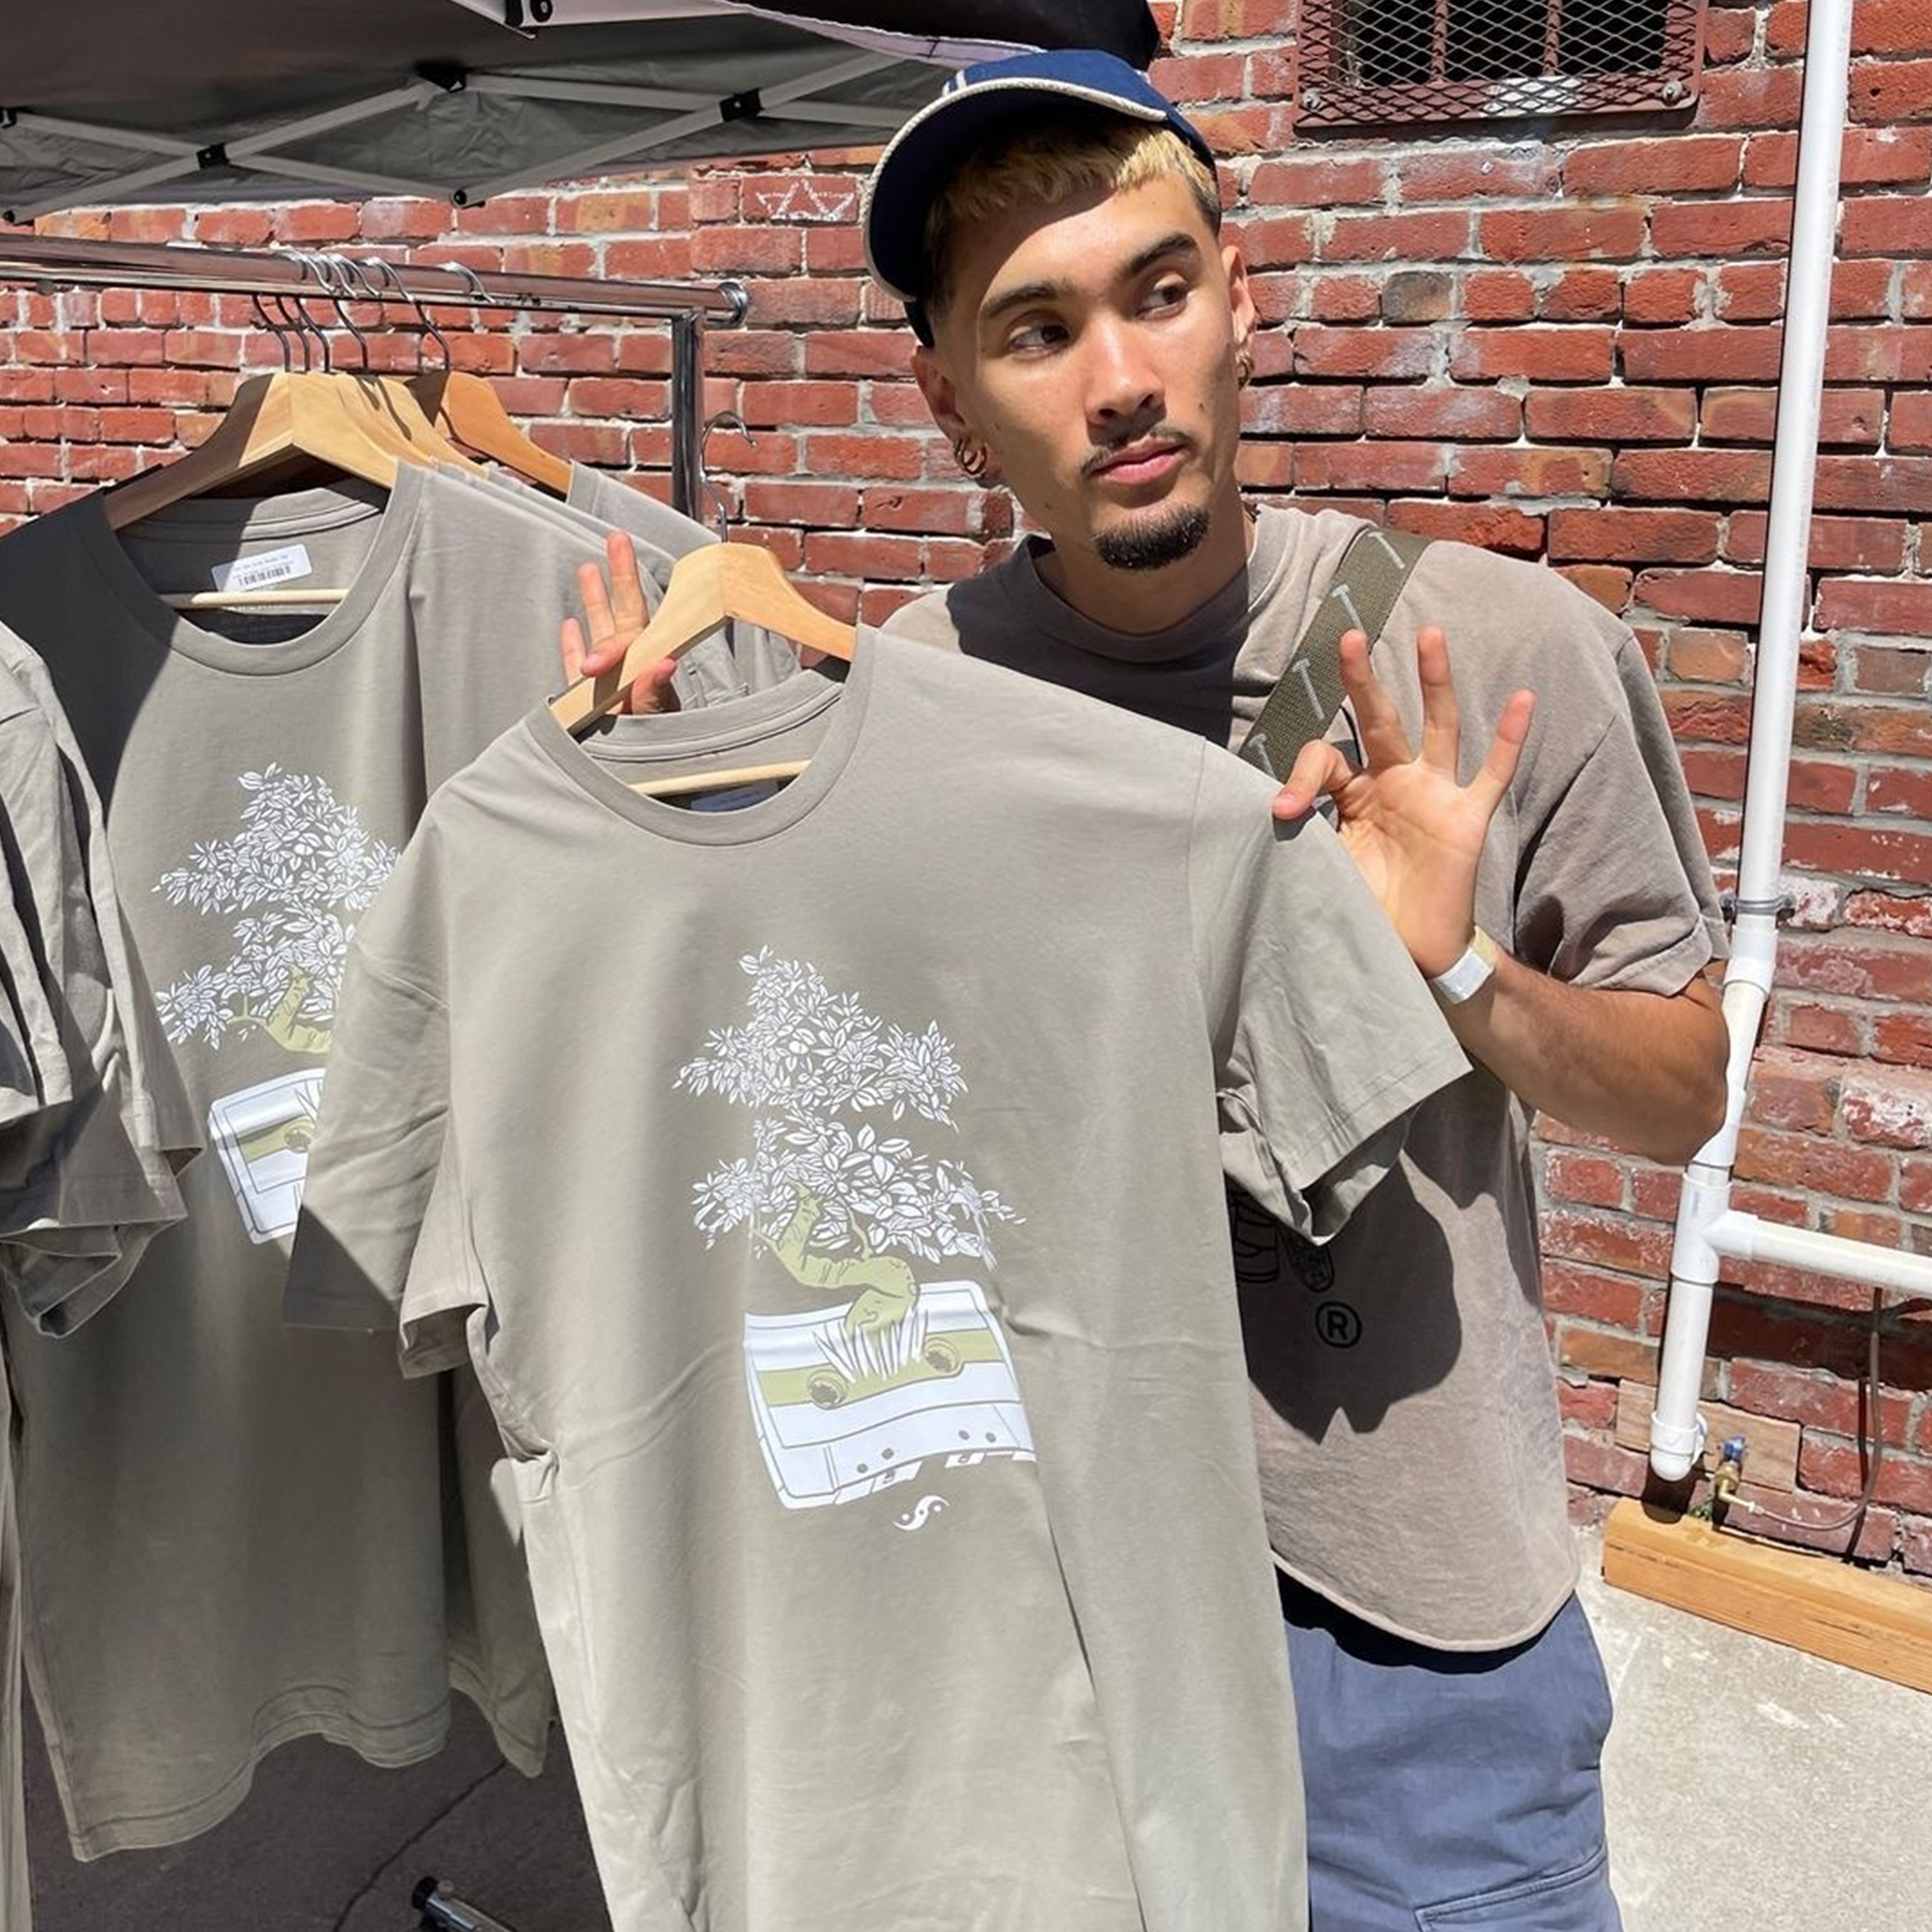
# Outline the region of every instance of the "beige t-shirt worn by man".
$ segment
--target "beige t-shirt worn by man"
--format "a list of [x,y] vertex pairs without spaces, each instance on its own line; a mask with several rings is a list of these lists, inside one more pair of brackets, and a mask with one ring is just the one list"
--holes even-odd
[[[1254,1465],[1221,1177],[1234,1172],[1284,1220],[1327,1236],[1388,1168],[1404,1117],[1466,1064],[1329,829],[1277,832],[1262,776],[1195,743],[985,668],[862,638],[848,679],[809,672],[714,710],[619,721],[578,745],[541,710],[441,790],[357,938],[288,1290],[293,1319],[392,1332],[414,1373],[472,1359],[513,1453],[539,1610],[599,1866],[618,1932],[902,1932],[915,1925],[994,1932],[1245,1932],[1302,1923],[1301,1816],[1292,1710]],[[746,810],[683,809],[636,793],[630,780],[797,755],[806,774]]]
[[[1356,1616],[1434,1648],[1501,1649],[1540,1631],[1574,1588],[1577,1560],[1567,1520],[1561,1429],[1541,1309],[1536,1210],[1524,1107],[1480,1066],[1420,1108],[1397,1170],[1334,1240],[1318,1251],[1281,1232],[1249,1202],[1235,1201],[1236,1251],[1263,1487],[1276,1559],[1285,1570]],[[1415,742],[1421,725],[1414,635],[1427,622],[1446,630],[1463,725],[1463,777],[1473,775],[1508,694],[1526,685],[1538,694],[1535,723],[1517,776],[1492,825],[1478,879],[1478,922],[1526,963],[1579,985],[1675,993],[1723,946],[1722,924],[1690,802],[1647,667],[1630,631],[1552,572],[1453,543],[1435,543],[1421,557],[1377,645],[1373,662]],[[982,576],[916,601],[893,617],[885,633],[1002,664],[1236,748],[1275,686],[1361,521],[1337,512],[1261,511],[1247,570],[1184,623],[1153,636],[1117,634],[1082,619],[1042,582],[1030,547]]]

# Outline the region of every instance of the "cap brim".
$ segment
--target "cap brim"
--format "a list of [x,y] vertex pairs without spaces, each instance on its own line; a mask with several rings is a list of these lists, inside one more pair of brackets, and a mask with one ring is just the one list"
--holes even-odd
[[[1114,115],[1158,125],[1168,118],[1162,109],[1122,99],[1115,94],[1064,81],[1019,77],[980,82],[940,96],[918,112],[894,136],[867,183],[862,203],[862,231],[867,268],[880,287],[902,302],[917,302],[923,297],[923,240],[925,211],[938,185],[952,172],[952,163],[977,145],[990,128],[1022,113],[1029,97],[1047,96],[1083,102]],[[888,231],[892,239],[881,248],[878,231]]]

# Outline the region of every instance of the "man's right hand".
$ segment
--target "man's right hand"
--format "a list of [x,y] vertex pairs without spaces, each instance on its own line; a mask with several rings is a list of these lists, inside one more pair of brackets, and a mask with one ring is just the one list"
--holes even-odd
[[[594,562],[580,566],[577,582],[584,618],[565,617],[560,628],[560,652],[566,686],[615,668],[649,618],[633,545],[622,531],[611,531],[607,538],[608,577]],[[649,668],[621,696],[612,711],[631,714],[675,711],[680,707],[670,682],[676,668],[674,660],[666,659]]]

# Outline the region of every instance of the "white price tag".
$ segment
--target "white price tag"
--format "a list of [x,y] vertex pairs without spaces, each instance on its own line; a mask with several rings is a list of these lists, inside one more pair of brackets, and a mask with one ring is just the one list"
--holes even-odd
[[298,544],[275,551],[243,557],[213,568],[212,575],[215,589],[223,592],[260,589],[304,578],[312,575],[312,564],[305,545]]

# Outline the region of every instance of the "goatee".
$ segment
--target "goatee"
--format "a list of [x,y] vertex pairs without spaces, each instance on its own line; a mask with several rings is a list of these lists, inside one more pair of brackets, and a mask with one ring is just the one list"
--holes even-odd
[[1095,541],[1095,553],[1106,566],[1124,571],[1148,571],[1165,568],[1192,554],[1208,537],[1210,522],[1208,510],[1197,507],[1179,507],[1159,514],[1135,519],[1124,526],[1100,532]]

